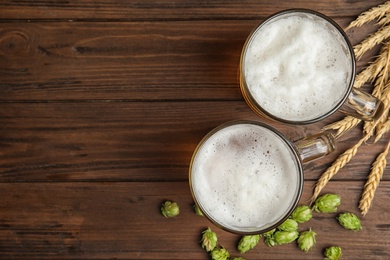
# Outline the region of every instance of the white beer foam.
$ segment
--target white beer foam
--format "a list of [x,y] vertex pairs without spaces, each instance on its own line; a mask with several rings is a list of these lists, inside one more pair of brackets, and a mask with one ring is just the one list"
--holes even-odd
[[288,14],[262,25],[255,33],[252,39],[248,44],[244,60],[244,72],[247,85],[256,101],[268,112],[282,119],[301,121],[313,119],[323,115],[334,108],[342,99],[346,92],[351,78],[352,63],[348,47],[341,34],[326,21],[314,15],[294,15]]
[[249,231],[267,227],[281,219],[290,208],[298,191],[299,169],[290,149],[281,138],[269,130],[260,126],[249,124],[233,125],[223,129],[213,135],[199,148],[193,161],[191,178],[193,190],[199,204],[206,213],[221,224],[231,229],[243,229]]

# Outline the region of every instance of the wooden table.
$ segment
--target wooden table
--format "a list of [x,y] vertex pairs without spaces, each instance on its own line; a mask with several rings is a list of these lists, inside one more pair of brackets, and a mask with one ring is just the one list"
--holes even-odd
[[[294,126],[279,124],[258,116],[248,108],[239,90],[238,67],[241,49],[247,36],[254,27],[272,13],[289,8],[301,7],[314,9],[331,17],[344,28],[362,12],[385,1],[278,1],[253,0],[237,1],[192,1],[188,0],[100,1],[83,0],[73,1],[0,1],[0,259],[208,259],[208,255],[199,245],[202,230],[210,227],[218,234],[220,243],[235,256],[239,256],[236,246],[240,236],[220,230],[207,220],[195,214],[188,183],[189,162],[196,145],[207,132],[223,122],[239,119],[259,120],[271,124],[293,140],[318,131],[325,125],[344,117],[340,112],[323,121],[305,126]],[[270,248],[261,243],[243,256],[247,259],[321,259],[324,247],[335,245],[342,246],[344,259],[390,259],[390,213],[388,199],[390,192],[390,176],[385,172],[370,210],[362,220],[363,230],[356,233],[342,229],[335,219],[336,214],[315,214],[313,219],[300,226],[300,230],[313,229],[317,234],[317,245],[308,253],[301,252],[295,243]],[[364,145],[350,163],[333,178],[323,191],[341,194],[342,202],[338,212],[347,211],[361,215],[357,206],[372,162],[387,144],[387,136],[375,145]],[[341,153],[356,143],[361,138],[361,125],[339,140],[336,152],[328,157],[305,166],[305,185],[301,203],[306,203],[318,178]],[[177,218],[167,219],[160,214],[160,204],[167,199],[180,203],[181,213]],[[373,24],[346,32],[354,45],[364,38],[375,28]],[[357,64],[361,71],[378,51],[374,50]]]

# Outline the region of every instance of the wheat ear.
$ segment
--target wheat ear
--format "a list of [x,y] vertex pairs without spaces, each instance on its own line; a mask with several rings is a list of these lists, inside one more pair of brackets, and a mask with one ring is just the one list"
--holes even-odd
[[378,123],[376,127],[374,143],[376,143],[383,135],[384,134],[389,131],[390,127],[389,117],[390,101],[390,82],[388,82],[384,88],[383,90],[383,94],[381,99],[383,103],[384,107],[384,110],[382,116],[378,119]]
[[335,138],[337,139],[339,138],[347,132],[352,129],[356,126],[362,121],[352,116],[346,116],[345,118],[341,120],[328,125],[323,128],[323,130],[336,130]]
[[366,135],[370,134],[370,136],[373,134],[376,127],[379,123],[383,123],[384,121],[385,118],[386,120],[389,111],[388,111],[390,107],[390,83],[389,83],[384,87],[383,88],[383,93],[380,99],[382,101],[383,105],[383,112],[377,120],[373,122],[371,121],[366,121],[364,125],[363,131]]
[[[376,77],[374,76],[373,76],[378,69],[377,62],[378,64],[380,60],[378,59],[374,62],[372,63],[368,66],[355,77],[354,86],[356,88],[360,88],[367,82],[373,81],[372,80]],[[380,72],[379,70],[378,74]]]
[[375,143],[380,140],[380,139],[383,135],[389,131],[390,131],[390,117],[388,117],[386,121],[383,123],[379,123],[376,128],[376,136],[374,142]]
[[380,19],[377,23],[378,26],[383,26],[390,23],[390,13],[388,13],[381,18]]
[[367,181],[365,185],[364,186],[364,190],[361,197],[359,204],[359,208],[364,217],[366,215],[372,203],[375,193],[376,190],[379,185],[380,181],[382,178],[384,170],[386,166],[387,162],[386,158],[390,147],[390,142],[388,142],[387,146],[384,152],[383,152],[377,157],[375,161],[372,165],[372,169],[367,179]]
[[375,82],[374,90],[373,90],[372,94],[377,97],[380,98],[389,79],[390,58],[390,41],[389,41],[382,47],[381,52],[379,58],[382,59],[378,62],[381,67],[381,69],[377,75],[376,74],[377,79]]
[[390,37],[390,25],[386,25],[374,33],[369,35],[367,38],[360,43],[355,46],[354,45],[354,50],[356,58],[359,59],[369,50],[381,43],[385,40]]
[[360,14],[357,18],[357,19],[351,22],[346,29],[347,30],[353,27],[359,27],[371,21],[382,18],[384,16],[390,11],[390,1],[388,1],[381,5],[372,8]]
[[366,138],[362,138],[360,141],[351,148],[347,150],[341,155],[337,158],[335,162],[323,173],[315,185],[314,189],[313,194],[310,200],[310,204],[313,204],[318,196],[321,192],[322,190],[327,184],[332,177],[338,173],[340,169],[344,167],[356,154],[358,150],[358,149],[366,140]]
[[390,105],[390,82],[389,82],[385,85],[382,96],[380,100],[382,101],[384,107],[383,112],[379,120],[379,124],[378,125],[382,124],[386,122],[388,118]]
[[[332,177],[339,172],[339,170],[343,168],[356,154],[358,150],[358,148],[370,138],[372,134],[373,133],[369,132],[362,138],[351,148],[347,150],[337,158],[335,162],[321,175],[314,188],[313,194],[310,200],[310,204],[313,204],[318,196],[321,192],[322,190],[327,184]],[[379,121],[376,121],[374,127],[372,128],[372,132],[373,130],[378,122]]]
[[[387,117],[390,104],[390,86],[388,82],[389,76],[388,78],[388,73],[390,66],[390,42],[387,42],[382,48],[380,55],[375,62],[378,66],[381,66],[381,69],[377,76],[377,80],[375,81],[375,85],[372,94],[382,101],[384,108],[383,113],[378,121],[383,124]],[[366,121],[363,128],[363,132],[368,133],[366,132],[371,132],[371,128],[373,128],[374,122]]]
[[375,60],[355,77],[354,87],[359,88],[365,84],[363,83],[369,82],[373,82],[376,77],[380,74],[382,70],[385,66],[388,61],[389,53],[389,43],[388,43],[384,46],[383,46],[380,53]]
[[[367,82],[372,81],[380,74],[383,76],[383,68],[387,66],[390,62],[389,60],[390,54],[389,48],[390,44],[389,42],[387,45],[382,48],[380,55],[376,58],[374,62],[372,63],[362,71],[355,77],[354,87],[359,88]],[[335,130],[337,131],[335,135],[336,139],[340,137],[353,128],[362,121],[352,116],[347,116],[341,120],[331,124],[324,127],[324,130]],[[374,89],[373,95],[375,91],[377,92],[376,96],[380,96],[383,90],[383,86],[379,86]],[[369,129],[369,125],[372,123],[366,123],[366,129]]]

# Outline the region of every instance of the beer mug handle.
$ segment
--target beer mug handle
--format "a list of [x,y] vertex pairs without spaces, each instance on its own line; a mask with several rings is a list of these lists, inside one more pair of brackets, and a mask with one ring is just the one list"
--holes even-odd
[[335,138],[333,134],[329,131],[324,132],[320,133],[310,136],[305,137],[294,142],[294,144],[300,156],[302,163],[307,163],[314,160],[319,159],[327,155],[335,150]]
[[368,121],[372,121],[378,119],[382,114],[384,109],[384,105],[380,100],[373,96],[367,93],[361,91],[355,88],[353,88],[343,106],[339,110],[343,113],[357,118]]

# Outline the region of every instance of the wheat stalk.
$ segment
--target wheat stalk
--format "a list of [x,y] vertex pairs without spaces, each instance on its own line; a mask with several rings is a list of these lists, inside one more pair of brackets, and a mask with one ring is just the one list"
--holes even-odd
[[390,131],[390,117],[388,117],[386,121],[382,123],[379,123],[376,128],[376,136],[374,142],[375,143],[380,140],[380,139],[383,135],[389,131]]
[[366,215],[372,203],[375,193],[376,190],[379,185],[381,178],[382,180],[383,173],[387,163],[386,157],[388,153],[390,146],[390,142],[388,142],[387,146],[384,152],[383,152],[377,157],[375,161],[372,165],[372,169],[367,179],[367,181],[365,185],[364,186],[364,190],[361,197],[359,204],[359,208],[364,217]]
[[[355,77],[354,87],[359,88],[363,86],[366,82],[373,81],[383,71],[383,67],[388,66],[389,62],[390,53],[389,49],[390,43],[389,43],[384,47],[383,47],[380,54],[373,63],[372,63],[362,71]],[[331,124],[324,127],[324,130],[337,130],[335,135],[336,139],[340,137],[353,128],[362,121],[352,116],[347,116],[341,120]],[[379,93],[382,91],[382,86],[374,89]]]
[[376,126],[379,122],[379,120],[375,120],[377,121],[374,121],[373,126],[370,130],[370,131],[365,134],[359,141],[359,142],[339,156],[333,164],[321,175],[314,188],[313,194],[310,200],[310,204],[314,203],[314,202],[322,190],[333,176],[339,172],[339,170],[343,168],[356,154],[360,146],[364,143],[371,137]]
[[310,204],[313,204],[318,196],[329,181],[332,177],[338,173],[340,169],[341,169],[355,156],[357,152],[359,147],[366,141],[368,140],[369,136],[365,135],[360,141],[351,148],[347,150],[337,158],[335,162],[323,173],[315,185],[314,189],[313,194],[310,200]]
[[383,47],[382,48],[380,53],[377,57],[374,62],[373,62],[362,71],[355,77],[354,87],[359,88],[365,84],[363,83],[369,82],[373,82],[378,76],[382,71],[389,59],[389,47],[390,43],[389,42]]
[[384,110],[382,115],[380,119],[378,119],[378,123],[376,127],[376,131],[375,135],[376,135],[374,142],[375,143],[382,137],[384,133],[388,132],[390,128],[389,117],[388,118],[390,106],[390,82],[388,82],[384,88],[382,97],[381,99],[384,105]]
[[372,8],[360,14],[357,19],[351,22],[346,29],[347,30],[353,27],[359,27],[371,21],[378,19],[380,19],[388,13],[390,12],[390,1],[388,1],[381,5]]
[[[388,114],[390,106],[390,84],[389,80],[390,58],[390,42],[387,42],[381,49],[379,56],[367,67],[355,77],[354,87],[359,88],[367,82],[375,83],[373,94],[383,102],[385,112],[380,115],[379,119],[372,122],[365,122],[363,133],[365,134],[355,145],[347,150],[338,157],[334,162],[320,177],[314,187],[312,196],[309,203],[313,204],[323,189],[334,175],[338,173],[356,154],[361,145],[367,141],[373,134],[375,130],[377,131],[375,141],[379,140],[385,132],[390,131],[390,116],[388,119]],[[346,30],[354,27],[358,27],[374,20],[378,20],[378,25],[382,27],[354,47],[355,55],[357,59],[362,58],[363,54],[377,45],[383,43],[390,35],[390,1],[381,5],[374,7],[358,16],[356,20],[350,23]],[[375,191],[383,174],[383,171],[386,165],[386,158],[390,145],[390,141],[384,152],[379,155],[373,165],[363,192],[359,207],[364,215],[367,213],[373,199]],[[331,130],[337,130],[336,139],[354,127],[363,120],[361,120],[348,116],[344,119],[324,127],[324,129]]]
[[385,85],[385,83],[382,84],[384,85],[382,88],[382,94],[380,99],[383,103],[384,109],[383,113],[380,119],[380,123],[384,123],[387,119],[388,113],[389,115],[390,101],[390,82],[387,81]]
[[[390,66],[390,42],[387,42],[382,48],[381,53],[377,59],[376,63],[377,63],[378,67],[380,66],[381,68],[378,74],[376,75],[377,79],[375,82],[374,91],[371,93],[384,103],[384,109],[383,114],[381,117],[380,123],[384,123],[384,122],[387,117],[388,112],[390,104],[389,96],[390,92],[385,89],[389,89],[387,82],[389,78],[388,73]],[[373,128],[373,122],[366,121],[364,125],[363,132],[368,133],[366,132],[371,132],[371,128]]]
[[383,26],[390,23],[390,14],[388,13],[381,18],[380,19],[377,23],[378,26]]
[[381,116],[375,121],[374,122],[370,121],[367,121],[365,122],[363,132],[367,134],[370,133],[371,136],[374,132],[375,128],[378,124],[379,123],[384,122],[384,119],[386,119],[389,111],[390,105],[390,83],[389,83],[384,87],[383,88],[383,93],[381,96],[380,100],[382,101],[383,105],[383,112]]
[[[371,81],[376,77],[373,77],[373,76],[378,69],[379,67],[377,63],[379,63],[379,58],[372,63],[362,71],[355,77],[354,86],[356,88],[360,88],[367,82]],[[379,70],[378,74],[380,72]]]
[[380,61],[378,62],[381,67],[381,69],[377,75],[374,76],[378,78],[377,79],[372,94],[377,97],[380,98],[387,82],[389,79],[390,57],[390,41],[389,41],[382,47],[381,52],[379,57]]
[[361,122],[361,120],[352,116],[346,116],[345,118],[341,120],[328,125],[323,128],[323,130],[336,130],[335,138],[337,139],[339,138],[347,132],[352,129],[356,126]]
[[334,175],[336,175],[356,154],[360,146],[364,143],[371,137],[376,125],[377,125],[379,121],[375,121],[375,122],[369,132],[366,133],[363,138],[360,139],[359,142],[339,156],[333,164],[321,175],[314,188],[313,194],[310,200],[310,204],[313,204],[323,189]]
[[[388,67],[390,66],[390,50],[389,52],[390,45],[389,41],[382,49],[380,54],[373,63],[372,63],[356,76],[354,86],[355,88],[359,88],[365,83],[373,80],[378,77],[378,79],[381,78],[387,77],[387,71],[385,74],[384,70],[388,71]],[[348,116],[343,119],[337,122],[331,124],[324,127],[324,130],[335,130],[337,131],[335,135],[336,139],[340,137],[353,128],[358,125],[362,121],[358,119],[351,116]],[[373,95],[380,97],[384,87],[383,85],[384,81],[377,81],[375,82],[378,83],[374,89]],[[366,122],[365,125],[364,132],[369,132],[372,126],[372,122]]]
[[[373,81],[381,72],[383,67],[384,67],[388,60],[389,54],[389,45],[387,45],[387,48],[383,48],[380,54],[374,62],[373,62],[356,76],[354,83],[354,88],[361,88],[365,83],[369,81]],[[338,138],[353,128],[362,121],[352,116],[346,116],[345,118],[339,121],[333,123],[324,127],[324,130],[337,130],[337,133],[334,135]]]
[[380,44],[385,40],[390,37],[390,25],[386,25],[374,33],[369,35],[367,38],[360,43],[355,46],[354,45],[354,50],[356,58],[359,59],[369,50],[376,46],[376,45]]

